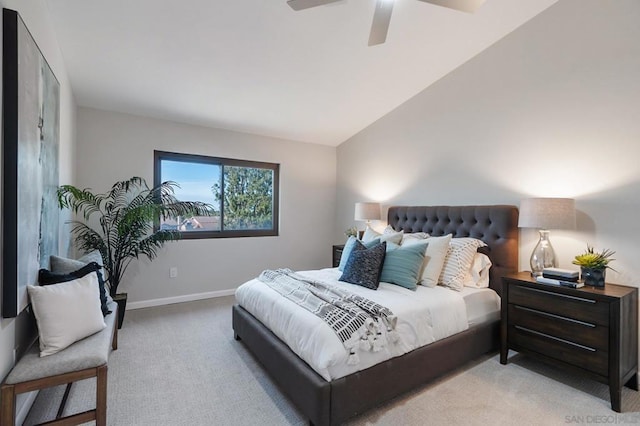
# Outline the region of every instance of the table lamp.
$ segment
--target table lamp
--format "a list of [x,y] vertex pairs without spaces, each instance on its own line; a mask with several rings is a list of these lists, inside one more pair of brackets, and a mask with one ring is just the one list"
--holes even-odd
[[380,204],[373,202],[359,202],[355,204],[355,210],[354,219],[358,221],[366,221],[366,226],[369,227],[372,220],[380,220],[381,217],[380,212]]
[[576,224],[575,203],[575,199],[563,198],[530,198],[522,200],[520,206],[518,227],[523,228],[534,228],[539,230],[539,240],[532,253],[530,259],[531,272],[533,276],[541,276],[544,268],[557,266],[557,261],[554,250],[549,239],[549,229],[575,229]]

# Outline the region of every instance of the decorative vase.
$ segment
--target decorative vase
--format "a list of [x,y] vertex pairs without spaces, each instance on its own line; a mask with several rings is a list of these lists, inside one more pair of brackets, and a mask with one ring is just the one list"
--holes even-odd
[[596,287],[605,287],[606,268],[595,268],[581,267],[581,276],[584,284]]
[[532,253],[530,259],[530,263],[532,274],[535,277],[542,276],[544,268],[555,267],[557,266],[555,253],[553,248],[549,239],[549,230],[539,230],[539,240]]
[[127,300],[127,293],[119,293],[114,296],[113,299],[117,304],[118,306],[118,329],[121,329],[123,324],[126,306]]

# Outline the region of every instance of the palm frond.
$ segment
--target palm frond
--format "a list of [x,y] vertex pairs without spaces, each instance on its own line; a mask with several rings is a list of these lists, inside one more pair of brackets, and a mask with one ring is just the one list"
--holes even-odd
[[[115,295],[120,282],[131,261],[143,255],[153,260],[166,242],[179,240],[180,232],[168,230],[153,230],[153,225],[156,220],[192,215],[205,216],[214,214],[214,207],[203,202],[180,201],[175,196],[175,189],[179,187],[177,183],[168,181],[150,189],[143,178],[134,176],[130,179],[116,182],[107,193],[93,193],[90,188],[80,189],[68,184],[58,187],[58,200],[60,208],[68,208],[76,215],[82,217],[84,221],[72,221],[72,232],[79,250],[86,252],[99,250],[103,258],[105,270],[107,271],[111,294]],[[97,222],[98,226],[93,227],[89,224]],[[95,214],[98,219],[91,219]]]

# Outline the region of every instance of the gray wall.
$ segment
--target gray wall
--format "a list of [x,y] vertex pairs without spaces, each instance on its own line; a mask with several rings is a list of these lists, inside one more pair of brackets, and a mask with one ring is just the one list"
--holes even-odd
[[[29,1],[19,0],[0,0],[0,6],[17,10],[36,41],[60,83],[61,95],[59,164],[61,181],[74,181],[73,169],[75,146],[75,103],[64,64],[49,17],[47,7],[44,1],[33,0]],[[0,380],[6,375],[13,365],[13,351],[15,347],[16,335],[16,325],[14,319],[0,319]],[[65,227],[61,225],[60,246],[60,252],[66,255],[69,244],[68,232]],[[68,217],[62,216],[60,221],[65,222]]]
[[[167,244],[158,258],[151,263],[145,260],[132,263],[124,278],[121,290],[128,292],[133,307],[231,293],[237,286],[254,277],[266,268],[287,267],[294,269],[311,269],[331,266],[331,233],[326,231],[334,228],[336,189],[336,149],[332,147],[288,141],[216,129],[205,128],[93,109],[78,108],[77,185],[102,192],[108,190],[114,182],[136,175],[145,178],[150,184],[153,180],[153,149],[177,152],[280,163],[280,236],[274,237],[233,238],[200,240],[184,240]],[[178,267],[178,278],[169,279],[169,267]]]
[[[518,204],[522,198],[534,196],[562,196],[575,198],[578,211],[578,230],[552,232],[551,237],[563,267],[570,267],[573,256],[585,248],[587,242],[599,247],[617,250],[616,261],[611,265],[621,273],[609,272],[609,281],[638,285],[640,274],[639,220],[640,200],[640,60],[640,1],[562,0],[465,64],[338,147],[338,197],[335,241],[341,241],[342,231],[353,224],[353,208],[356,201],[378,200],[387,206],[393,204]],[[535,231],[521,230],[520,268],[529,269],[528,259],[537,239]]]

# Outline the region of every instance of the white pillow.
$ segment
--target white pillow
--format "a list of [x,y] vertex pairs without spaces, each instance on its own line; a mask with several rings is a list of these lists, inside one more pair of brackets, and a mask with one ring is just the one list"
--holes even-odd
[[434,287],[438,284],[438,280],[442,270],[452,237],[449,233],[448,235],[440,237],[429,237],[425,239],[409,239],[404,241],[402,245],[411,245],[423,243],[426,241],[428,243],[425,253],[425,257],[419,283],[424,286],[430,287]]
[[364,233],[362,238],[362,242],[365,243],[378,239],[382,242],[387,242],[396,244],[400,244],[403,237],[404,231],[395,232],[391,226],[387,226],[382,234],[381,234],[369,227],[367,227]]
[[57,353],[75,342],[95,333],[106,327],[100,306],[99,289],[97,274],[91,273],[81,278],[63,283],[44,286],[28,286],[27,288],[38,327],[41,357]]
[[464,285],[465,276],[469,270],[479,247],[487,246],[484,242],[478,239],[465,237],[466,238],[452,238],[450,243],[442,270],[439,279],[439,283],[454,290],[461,291]]
[[489,288],[489,271],[492,263],[487,255],[480,253],[476,253],[469,270],[465,276],[464,282],[464,286],[476,288]]
[[431,236],[427,233],[422,232],[418,232],[416,233],[407,233],[403,235],[402,243],[407,242],[405,241],[415,239],[419,240],[423,240]]
[[369,226],[367,226],[363,234],[362,238],[362,242],[365,243],[369,242],[380,236],[381,234],[374,230]]

